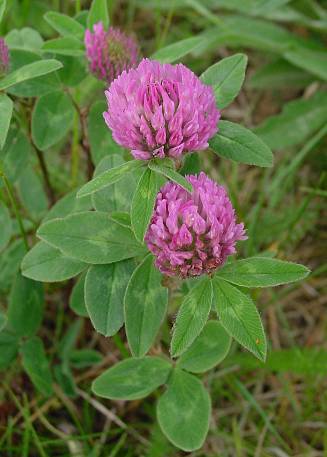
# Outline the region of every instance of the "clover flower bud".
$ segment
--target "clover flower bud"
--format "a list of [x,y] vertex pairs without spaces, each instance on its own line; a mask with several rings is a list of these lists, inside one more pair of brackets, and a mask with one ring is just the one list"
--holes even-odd
[[101,22],[93,25],[93,31],[87,30],[85,34],[86,57],[88,59],[90,71],[99,79],[105,81],[109,84],[125,70],[128,70],[137,64],[139,60],[139,49],[135,40],[131,37],[126,35],[118,29],[111,27],[106,31]]

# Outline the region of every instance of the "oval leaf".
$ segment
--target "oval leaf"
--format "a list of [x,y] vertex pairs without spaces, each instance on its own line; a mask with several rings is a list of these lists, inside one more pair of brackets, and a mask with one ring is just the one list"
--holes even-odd
[[214,152],[220,156],[237,162],[264,167],[270,167],[273,163],[273,156],[271,151],[267,145],[257,136],[254,133],[242,126],[228,121],[219,121],[219,132],[211,139],[209,143]]
[[168,439],[177,447],[187,452],[193,451],[202,447],[208,431],[211,411],[211,401],[208,393],[199,379],[194,376],[179,369],[175,369],[170,378],[167,390],[158,401],[157,408],[157,416],[161,429]]
[[70,97],[65,93],[61,91],[55,91],[41,96],[36,103],[33,111],[32,120],[32,137],[37,147],[42,150],[45,150],[57,143],[63,138],[70,129],[73,121],[74,113],[74,109]]
[[92,389],[95,394],[105,398],[113,399],[132,400],[139,399],[147,396],[157,388],[166,382],[172,366],[166,361],[158,357],[145,357],[142,359],[127,359],[118,363],[100,375],[92,384]]
[[124,297],[128,282],[135,266],[134,261],[128,260],[107,265],[96,265],[91,267],[88,271],[85,283],[85,301],[88,314],[95,329],[100,333],[106,336],[112,336],[120,329],[124,321]]
[[49,59],[47,60],[42,60],[38,61],[28,64],[9,74],[0,81],[0,90],[7,89],[21,82],[47,74],[62,68],[62,63],[54,59]]
[[266,358],[267,347],[265,335],[260,316],[253,302],[250,297],[244,294],[238,289],[224,281],[215,277],[213,278],[214,302],[221,323],[227,332],[239,343],[264,362]]
[[153,343],[166,312],[167,307],[168,295],[167,289],[161,286],[161,282],[162,276],[158,270],[154,268],[152,256],[147,256],[134,272],[128,284],[124,301],[126,332],[129,346],[134,357],[140,357],[144,356]]
[[247,64],[247,56],[244,54],[235,54],[235,55],[225,58],[210,67],[202,74],[200,78],[204,83],[213,87],[218,108],[222,109],[229,105],[239,93],[245,77],[245,72]]
[[53,247],[46,243],[41,241],[34,246],[26,255],[23,260],[21,266],[23,275],[28,278],[43,282],[54,282],[67,280],[77,275],[87,267],[85,263],[75,259],[70,258],[64,255],[60,250]]
[[213,294],[211,281],[208,276],[200,279],[196,285],[190,290],[184,299],[178,313],[174,327],[174,328],[170,351],[173,358],[183,353],[192,343],[202,330],[207,321],[211,306]]
[[298,264],[265,257],[254,257],[245,259],[232,262],[226,265],[221,269],[217,271],[216,276],[237,285],[247,287],[267,287],[290,283],[304,279],[310,272],[305,266]]
[[225,358],[229,351],[231,343],[231,338],[219,322],[215,321],[208,321],[200,334],[192,344],[182,355],[178,361],[178,367],[194,373],[202,373],[209,370],[218,364]]
[[90,211],[91,212],[82,212],[70,215],[62,219],[55,219],[47,222],[38,229],[37,234],[40,238],[55,247],[59,249],[66,255],[74,258],[83,262],[94,264],[102,264],[111,263],[144,254],[144,248],[137,242],[131,229],[113,220],[107,213]]

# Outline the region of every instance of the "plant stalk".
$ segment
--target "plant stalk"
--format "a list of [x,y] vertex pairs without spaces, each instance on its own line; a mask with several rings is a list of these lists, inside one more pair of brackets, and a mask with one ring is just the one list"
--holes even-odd
[[29,249],[28,240],[26,234],[21,216],[19,212],[17,201],[16,201],[13,189],[10,182],[5,174],[1,169],[0,171],[0,176],[3,178],[5,186],[6,189],[14,212],[16,217],[26,250],[27,252]]

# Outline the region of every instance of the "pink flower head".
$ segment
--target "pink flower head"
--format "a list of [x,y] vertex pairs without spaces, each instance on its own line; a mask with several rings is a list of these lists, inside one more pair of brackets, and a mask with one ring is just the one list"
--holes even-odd
[[207,149],[208,141],[216,132],[220,114],[216,106],[213,88],[202,83],[194,73],[182,64],[173,65],[161,63],[147,59],[143,59],[137,68],[124,72],[114,81],[106,92],[108,111],[104,113],[104,118],[108,126],[112,131],[114,140],[122,146],[131,150],[133,156],[137,159],[149,160],[155,157],[162,158],[166,157],[179,158],[186,152]]
[[137,44],[134,39],[126,35],[116,28],[111,27],[105,32],[101,21],[93,26],[94,34],[90,30],[86,30],[85,37],[86,55],[89,62],[90,71],[99,79],[105,81],[109,84],[125,70],[129,69],[137,64],[139,60],[139,49]]
[[7,72],[9,68],[9,53],[8,48],[3,38],[0,37],[0,77],[5,75]]
[[225,189],[207,177],[202,171],[198,176],[194,175],[188,176],[187,180],[193,185],[192,195],[175,183],[167,182],[158,194],[152,219],[145,238],[148,247],[155,256],[157,268],[163,273],[169,276],[179,276],[183,278],[201,275],[205,273],[209,274],[224,264],[228,256],[236,252],[235,245],[238,240],[246,240],[246,236],[243,223],[237,224],[235,212]]

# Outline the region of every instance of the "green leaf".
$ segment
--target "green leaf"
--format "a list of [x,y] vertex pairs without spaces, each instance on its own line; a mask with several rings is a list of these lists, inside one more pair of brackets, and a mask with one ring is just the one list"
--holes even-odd
[[201,169],[199,154],[195,153],[190,153],[185,156],[184,163],[182,167],[179,171],[183,176],[191,174],[196,174],[200,173]]
[[57,143],[65,136],[70,129],[73,121],[74,113],[74,108],[71,99],[65,92],[59,91],[55,91],[41,96],[37,101],[34,108],[32,118],[32,134],[33,140],[38,148],[42,150],[45,150]]
[[21,261],[26,251],[24,243],[22,239],[17,239],[12,242],[0,255],[0,292],[7,293],[14,280],[16,273],[18,272]]
[[6,143],[2,151],[0,151],[0,159],[2,162],[2,168],[5,174],[11,183],[15,183],[24,170],[28,164],[30,156],[31,158],[32,151],[30,143],[27,138],[25,134],[15,126],[9,129],[9,133],[7,137]]
[[43,287],[40,283],[33,281],[18,274],[12,286],[9,298],[8,319],[8,326],[16,335],[28,337],[34,335],[37,331],[41,323],[43,316],[44,296]]
[[154,341],[167,310],[168,292],[161,284],[162,275],[153,265],[153,260],[152,256],[147,256],[141,264],[137,267],[129,281],[124,299],[125,319],[126,332],[129,346],[134,357],[143,357],[150,348]]
[[310,272],[305,266],[298,264],[279,260],[271,258],[259,257],[251,257],[253,258],[244,259],[229,263],[217,271],[216,276],[237,285],[247,287],[267,287],[290,283],[304,279]]
[[303,69],[317,76],[325,81],[327,80],[327,61],[326,52],[322,51],[318,51],[301,46],[298,46],[293,49],[289,50],[283,54],[284,58],[285,58],[294,65]]
[[210,67],[202,74],[200,78],[205,84],[213,86],[214,91],[218,108],[222,109],[229,105],[233,101],[240,91],[245,77],[245,72],[247,64],[247,56],[244,54],[236,54],[221,60]]
[[170,377],[168,387],[166,391],[159,400],[157,406],[157,416],[161,429],[168,439],[177,447],[186,452],[190,452],[201,448],[204,443],[209,427],[209,423],[211,411],[211,405],[210,396],[199,379],[190,374],[178,369],[174,369]]
[[139,180],[132,200],[131,213],[131,217],[132,227],[136,237],[141,243],[143,241],[153,213],[155,202],[160,186],[159,180],[155,172],[148,168],[146,168]]
[[[58,75],[64,68],[60,68],[59,72],[56,71],[20,82],[6,90],[8,93],[17,97],[34,97],[43,95],[48,92],[60,89],[60,83]],[[17,70],[26,65],[37,62],[43,62],[40,56],[35,50],[33,51],[21,49],[14,49],[10,51],[10,68],[12,72]]]
[[54,59],[49,59],[47,60],[40,60],[24,66],[14,71],[1,79],[0,84],[0,90],[7,89],[21,82],[47,74],[62,68],[62,63]]
[[47,41],[43,44],[42,49],[45,52],[49,52],[61,55],[76,57],[79,56],[84,56],[85,52],[83,43],[79,40],[71,36],[65,36],[67,37],[52,39]]
[[202,373],[211,369],[223,360],[228,354],[231,344],[231,338],[218,321],[208,321],[199,335],[188,349],[181,356],[177,363],[180,368],[195,373]]
[[304,88],[314,81],[314,77],[311,75],[300,69],[295,67],[283,59],[279,59],[268,63],[257,69],[249,81],[249,87],[257,89],[276,89],[293,87],[300,88]]
[[89,349],[82,349],[78,350],[72,350],[69,357],[69,361],[74,368],[81,369],[91,367],[102,362],[103,358],[101,353],[95,350]]
[[109,16],[108,11],[107,0],[92,0],[92,2],[87,19],[87,28],[91,30],[93,29],[94,24],[95,24],[101,21],[106,30],[109,26]]
[[158,161],[150,161],[148,165],[151,170],[164,176],[182,187],[189,192],[192,193],[193,189],[191,184],[180,174],[173,169],[169,167],[163,165]]
[[12,235],[12,220],[11,220],[9,211],[5,205],[0,200],[0,228],[1,226],[0,235],[0,252],[6,247],[9,242]]
[[57,219],[49,221],[44,224],[38,229],[37,234],[40,238],[55,247],[59,249],[66,255],[74,258],[83,262],[94,264],[103,264],[117,262],[129,258],[135,257],[144,253],[144,248],[136,240],[131,229],[116,222],[106,213],[90,211],[91,212],[82,212],[70,215],[62,219]]
[[267,119],[255,129],[255,133],[269,146],[273,149],[281,149],[299,144],[303,142],[321,128],[327,121],[327,93],[322,91],[317,93],[307,100],[299,99],[285,104],[281,113]]
[[61,339],[58,349],[58,354],[61,360],[65,362],[69,360],[71,352],[73,351],[77,343],[78,338],[81,332],[82,326],[82,319],[75,319],[69,326],[67,331]]
[[[284,28],[271,22],[255,18],[256,19],[243,15],[232,15],[224,17],[224,31],[226,35],[224,43],[231,46],[236,47],[259,49],[266,52],[269,51],[280,53],[288,49],[291,44],[297,42],[297,38]],[[221,35],[221,27],[217,27],[216,31]],[[212,30],[211,34],[214,34]]]
[[265,364],[253,358],[250,354],[238,353],[228,358],[228,365],[239,365],[243,372],[255,370],[258,368],[270,372],[284,373],[300,375],[306,375],[317,376],[318,374],[325,375],[327,374],[327,364],[326,366],[327,352],[325,349],[318,347],[308,347],[300,348],[296,346],[290,349],[283,349],[269,352],[267,359]]
[[198,281],[185,297],[179,310],[174,327],[170,350],[172,357],[176,357],[181,354],[190,346],[206,324],[211,307],[213,295],[212,286],[209,277],[205,276]]
[[69,214],[86,211],[91,209],[92,205],[90,197],[83,198],[81,199],[77,199],[76,196],[77,191],[75,190],[66,195],[55,203],[44,218],[43,221],[44,222],[57,218],[62,218],[69,215]]
[[101,160],[106,156],[110,156],[115,153],[122,156],[125,150],[121,147],[113,140],[111,132],[104,121],[103,116],[103,112],[107,110],[107,103],[104,101],[96,101],[91,107],[88,118],[88,133],[92,159],[95,165],[98,165]]
[[213,278],[214,302],[215,306],[222,325],[229,334],[239,343],[251,352],[258,358],[264,362],[266,358],[267,346],[266,339],[260,316],[253,302],[249,296],[244,294],[238,289],[224,281],[215,277]]
[[0,23],[2,19],[6,8],[6,0],[0,0]]
[[60,387],[66,396],[70,398],[75,398],[77,394],[76,393],[76,385],[74,380],[74,376],[68,362],[65,362],[61,364],[54,366],[54,372],[55,378]]
[[264,167],[271,167],[273,163],[273,156],[271,151],[267,145],[257,136],[251,131],[240,125],[227,121],[219,121],[219,132],[210,140],[209,144],[213,151],[220,156],[237,162]]
[[44,189],[39,175],[34,170],[31,165],[28,165],[23,171],[19,178],[18,183],[18,191],[21,202],[29,215],[38,222],[47,211],[48,207],[48,199]]
[[42,241],[34,246],[25,256],[21,265],[23,275],[34,280],[44,282],[55,282],[67,280],[75,276],[85,269],[87,265],[85,263],[75,259],[70,258],[66,256],[59,250]]
[[[57,55],[57,59],[62,62],[63,66],[59,73],[59,77],[62,84],[71,87],[75,87],[79,85],[88,75],[88,70],[85,64],[85,57],[74,57],[61,55]],[[83,89],[81,86],[80,90],[83,91]]]
[[1,114],[0,121],[0,149],[2,149],[5,143],[10,124],[11,119],[13,110],[13,103],[11,99],[5,94],[0,94],[0,110]]
[[72,310],[79,316],[84,317],[88,317],[88,314],[85,303],[84,290],[85,286],[86,272],[85,272],[80,275],[80,276],[74,286],[71,293],[69,300],[69,305]]
[[70,36],[72,35],[76,37],[81,40],[83,39],[85,31],[84,27],[78,22],[69,16],[53,11],[48,11],[44,16],[44,18],[48,23],[51,26],[62,36]]
[[106,336],[112,336],[120,329],[124,322],[124,297],[127,286],[135,265],[134,261],[129,260],[106,265],[94,265],[88,271],[85,283],[85,301],[88,314],[96,331]]
[[7,317],[0,309],[0,334],[6,325],[7,323]]
[[131,160],[133,161],[126,162],[114,168],[112,168],[102,173],[98,176],[86,184],[79,190],[77,194],[77,198],[80,198],[98,191],[103,189],[117,182],[123,178],[126,174],[131,172],[145,165],[143,162],[138,160]]
[[171,369],[170,363],[158,357],[145,357],[141,359],[126,359],[114,365],[103,373],[93,382],[92,387],[93,392],[98,396],[111,399],[134,400],[146,397],[157,388],[166,382]]
[[[134,195],[136,184],[135,174],[139,171],[134,170],[133,174],[127,174],[119,181],[106,188],[101,191],[92,194],[93,205],[96,210],[109,212],[116,211],[127,211],[129,212],[131,204],[131,195]],[[124,161],[120,154],[112,154],[104,157],[100,162],[96,168],[94,175],[95,177],[104,172],[115,167],[122,165]]]
[[158,50],[151,57],[151,59],[156,60],[162,63],[172,63],[179,60],[186,55],[194,51],[198,46],[202,44],[204,40],[203,36],[194,36],[174,43]]
[[0,332],[0,370],[3,370],[9,367],[14,360],[18,352],[19,346],[19,340],[16,335],[14,335],[4,330],[4,331]]
[[52,384],[52,378],[49,366],[49,362],[46,355],[42,340],[38,337],[34,337],[24,343],[21,348],[22,362],[24,369],[37,389],[44,395],[49,396],[53,393]]
[[6,36],[6,43],[10,50],[10,53],[12,53],[12,50],[28,50],[33,51],[39,53],[44,41],[42,37],[38,31],[29,27],[25,27],[19,30],[15,29],[11,30]]

